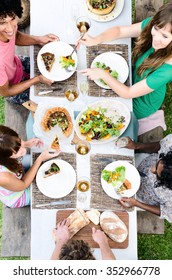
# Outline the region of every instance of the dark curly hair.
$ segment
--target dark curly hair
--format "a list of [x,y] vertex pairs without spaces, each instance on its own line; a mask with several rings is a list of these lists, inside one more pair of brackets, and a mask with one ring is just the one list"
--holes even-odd
[[157,184],[156,182],[155,187],[158,187],[163,186],[172,190],[172,151],[170,151],[166,154],[161,153],[159,157],[159,161],[160,159],[163,165],[163,169],[160,176],[157,176]]
[[61,251],[59,256],[59,260],[95,260],[95,258],[92,253],[91,250],[91,249],[87,243],[82,240],[70,240],[62,246]]
[[1,0],[0,3],[0,18],[6,18],[7,16],[12,17],[16,16],[15,15],[19,17],[20,19],[22,16],[23,9],[21,5],[21,0]]

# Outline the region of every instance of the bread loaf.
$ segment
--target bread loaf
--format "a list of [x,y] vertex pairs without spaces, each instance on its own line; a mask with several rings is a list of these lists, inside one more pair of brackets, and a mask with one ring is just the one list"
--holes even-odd
[[128,230],[126,226],[122,220],[113,212],[111,211],[104,211],[100,216],[100,224],[103,231],[114,241],[121,243],[125,241],[128,235]]
[[90,223],[90,221],[87,216],[84,210],[82,209],[76,209],[75,211],[70,214],[67,218],[69,225],[68,227],[70,232],[70,238],[71,238],[81,229],[85,226]]
[[95,224],[96,225],[100,224],[99,223],[100,217],[100,212],[98,210],[94,209],[87,211],[86,214],[89,220]]

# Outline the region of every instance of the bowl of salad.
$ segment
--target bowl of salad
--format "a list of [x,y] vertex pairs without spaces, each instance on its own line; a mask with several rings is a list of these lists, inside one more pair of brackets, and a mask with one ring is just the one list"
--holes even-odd
[[100,144],[110,142],[117,139],[124,132],[128,126],[130,122],[130,112],[127,106],[121,102],[116,100],[105,100],[99,101],[91,104],[79,113],[76,119],[75,124],[75,130],[77,135],[80,139],[88,141],[93,144]]
[[[95,58],[91,64],[91,68],[100,68],[104,70],[110,74],[113,78],[118,80],[123,83],[127,80],[129,73],[129,68],[127,63],[125,59],[120,55],[112,51],[113,52],[105,52],[99,55]],[[106,89],[110,89],[110,87],[101,79],[99,80],[95,80],[94,82],[99,86]]]

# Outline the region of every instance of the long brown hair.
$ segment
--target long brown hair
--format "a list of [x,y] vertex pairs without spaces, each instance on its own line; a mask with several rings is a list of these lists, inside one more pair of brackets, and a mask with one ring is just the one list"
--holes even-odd
[[15,131],[5,126],[1,125],[0,126],[0,165],[2,165],[6,167],[11,171],[16,173],[20,172],[21,168],[21,166],[18,162],[17,159],[10,158],[13,154],[18,152],[21,146],[21,140],[18,135]]
[[[145,27],[136,41],[135,46],[133,50],[133,65],[134,65],[138,57],[142,55],[149,49],[152,47],[152,39],[151,30],[153,26],[157,26],[158,28],[162,28],[166,25],[170,23],[171,25],[171,34],[172,32],[172,1],[170,1],[170,2],[162,6],[159,10]],[[151,69],[151,73],[163,64],[169,59],[172,57],[172,41],[166,48],[158,50],[155,52],[149,55],[149,57],[143,61],[143,62],[139,67],[137,71],[137,75],[141,76],[145,70]]]

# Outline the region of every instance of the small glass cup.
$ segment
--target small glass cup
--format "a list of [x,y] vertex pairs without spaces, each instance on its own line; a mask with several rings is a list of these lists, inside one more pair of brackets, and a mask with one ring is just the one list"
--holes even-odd
[[89,29],[91,26],[91,22],[89,18],[85,16],[81,16],[77,18],[76,21],[76,25],[80,33],[81,34],[86,33]]
[[70,86],[66,88],[64,94],[68,101],[71,102],[75,101],[78,97],[79,96],[78,89],[75,87]]
[[84,81],[81,81],[79,85],[79,89],[81,93],[83,96],[87,96],[88,95],[88,91],[89,87],[88,82],[87,80],[82,80]]
[[118,148],[122,148],[126,147],[126,146],[128,143],[128,138],[126,137],[122,137],[120,138],[115,142],[117,143],[115,143]]
[[83,155],[84,155],[88,154],[91,148],[91,146],[89,142],[85,141],[82,141],[82,140],[76,143],[78,144],[75,145],[75,149],[78,154]]
[[90,188],[90,179],[87,177],[83,176],[83,177],[78,178],[77,183],[77,192],[78,190],[77,196],[77,200],[81,203],[85,203],[85,202],[87,199],[87,192]]

